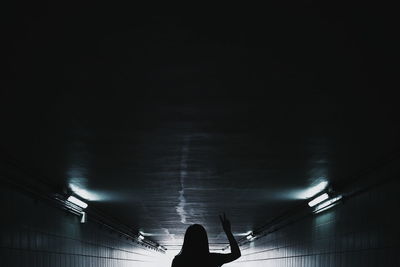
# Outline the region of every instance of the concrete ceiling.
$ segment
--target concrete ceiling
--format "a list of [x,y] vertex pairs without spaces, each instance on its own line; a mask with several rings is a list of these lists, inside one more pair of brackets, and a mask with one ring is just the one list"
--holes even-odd
[[217,215],[224,210],[232,220],[234,232],[238,234],[247,232],[303,201],[307,189],[321,181],[339,183],[350,179],[372,164],[399,148],[399,125],[397,101],[394,93],[389,90],[390,70],[376,50],[383,46],[376,38],[381,37],[381,29],[359,12],[306,5],[297,7],[269,9],[263,13],[230,14],[215,11],[210,13],[162,16],[132,14],[123,8],[93,7],[78,8],[54,6],[18,7],[6,35],[9,39],[8,70],[1,96],[1,150],[35,169],[51,184],[63,185],[88,198],[93,206],[137,229],[171,249],[177,248],[188,223],[202,223],[207,228],[212,247],[221,247],[218,243],[225,242]]

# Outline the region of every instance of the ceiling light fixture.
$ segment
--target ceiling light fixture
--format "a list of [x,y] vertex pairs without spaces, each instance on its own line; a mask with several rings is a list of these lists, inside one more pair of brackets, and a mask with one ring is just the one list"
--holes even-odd
[[86,209],[88,206],[88,204],[75,197],[71,195],[71,196],[68,197],[67,201],[68,201],[84,209]]
[[307,199],[313,197],[323,191],[328,186],[328,182],[326,181],[322,181],[316,185],[309,188],[304,192],[301,194],[302,198]]
[[309,206],[312,207],[324,201],[329,198],[329,195],[327,193],[323,193],[325,194],[320,195],[309,202],[308,203]]
[[317,213],[321,212],[330,208],[336,205],[339,200],[343,198],[341,197],[343,196],[339,195],[326,201],[320,204],[315,208],[314,212]]
[[251,232],[250,234],[246,236],[246,239],[250,241],[252,241],[255,237],[255,235]]

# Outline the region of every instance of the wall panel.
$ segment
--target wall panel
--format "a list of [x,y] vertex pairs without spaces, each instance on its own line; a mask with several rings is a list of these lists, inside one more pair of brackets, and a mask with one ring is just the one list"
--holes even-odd
[[326,267],[339,266],[400,266],[400,234],[398,218],[398,213],[400,209],[399,190],[399,180],[395,180],[353,197],[333,208],[321,213],[309,216],[258,239],[242,247],[242,257],[236,262],[228,264],[232,266],[255,267],[265,267],[272,266],[276,267],[297,266],[322,266]]
[[130,266],[143,267],[149,267],[155,265],[155,259],[163,255],[146,248],[111,231],[90,220],[82,225],[78,216],[51,205],[47,202],[37,200],[8,187],[0,187],[0,199],[2,215],[0,232],[1,236],[0,243],[0,267],[10,267],[15,266],[22,267],[26,266],[33,267],[76,267],[80,266],[91,267],[126,267]]

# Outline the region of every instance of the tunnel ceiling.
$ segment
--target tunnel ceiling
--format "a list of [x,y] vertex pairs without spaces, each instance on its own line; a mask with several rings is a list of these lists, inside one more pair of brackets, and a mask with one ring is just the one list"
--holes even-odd
[[171,249],[176,249],[188,224],[200,223],[206,226],[213,247],[221,247],[217,243],[226,242],[216,215],[224,211],[232,220],[234,232],[239,235],[255,228],[303,201],[307,189],[319,182],[342,183],[352,179],[365,169],[398,149],[399,122],[395,95],[389,89],[390,74],[381,56],[370,52],[383,46],[377,39],[382,37],[379,25],[370,20],[361,12],[305,5],[289,8],[276,7],[253,13],[222,13],[216,10],[207,13],[163,16],[145,14],[140,10],[128,11],[121,7],[96,7],[32,6],[16,7],[5,34],[9,38],[8,71],[1,95],[1,147],[3,152],[35,170],[50,184],[67,187],[89,199],[90,205],[134,228]]

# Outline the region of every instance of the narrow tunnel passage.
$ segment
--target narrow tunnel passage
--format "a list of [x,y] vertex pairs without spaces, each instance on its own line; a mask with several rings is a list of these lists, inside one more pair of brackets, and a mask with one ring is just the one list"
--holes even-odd
[[[395,221],[399,204],[398,195],[399,180],[390,179],[385,182],[349,195],[346,200],[329,209],[315,213],[303,213],[282,218],[258,231],[243,233],[234,232],[235,238],[239,242],[242,256],[236,261],[225,266],[398,266],[400,262],[398,253],[400,231]],[[174,246],[165,247],[140,237],[141,234],[125,231],[123,226],[105,220],[94,213],[89,215],[89,221],[82,223],[80,214],[75,214],[60,203],[42,197],[23,188],[9,185],[1,187],[1,201],[3,216],[1,223],[1,266],[150,266],[170,266],[173,258],[179,251]],[[219,237],[220,243],[210,243],[210,252],[229,253],[228,242]],[[396,172],[381,171],[374,174],[380,177],[389,177],[394,174],[397,178],[398,167],[391,166]]]
[[[396,87],[398,80],[390,63],[397,48],[392,41],[394,28],[389,8],[381,13],[378,6],[332,5],[302,1],[286,6],[273,5],[247,8],[244,4],[232,11],[217,6],[162,13],[132,5],[51,3],[38,1],[19,5],[8,2],[4,36],[6,69],[0,92],[0,199],[1,210],[0,267],[95,267],[136,267],[227,266],[238,267],[279,266],[285,267],[400,266],[400,233],[397,216],[400,204],[400,109]],[[200,241],[191,246],[184,246],[185,238]],[[191,238],[188,229],[197,229]]]

